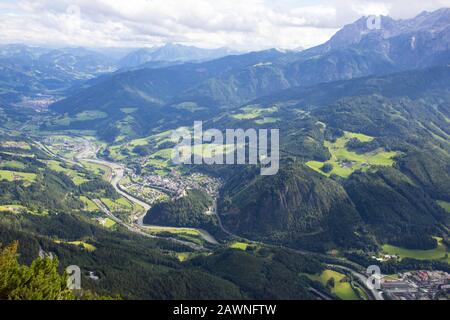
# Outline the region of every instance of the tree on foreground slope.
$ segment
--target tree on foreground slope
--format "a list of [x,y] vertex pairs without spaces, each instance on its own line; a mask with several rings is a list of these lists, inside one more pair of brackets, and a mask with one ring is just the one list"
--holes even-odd
[[59,263],[57,259],[43,258],[39,258],[33,261],[31,266],[26,266],[20,265],[17,259],[18,242],[14,243],[2,249],[0,245],[0,300],[71,300],[75,299],[73,292],[67,288],[67,276],[58,274],[58,265]]

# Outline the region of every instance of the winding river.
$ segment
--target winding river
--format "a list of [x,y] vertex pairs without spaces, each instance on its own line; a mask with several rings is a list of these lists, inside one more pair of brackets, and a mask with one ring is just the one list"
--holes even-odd
[[119,194],[133,203],[143,208],[144,212],[135,222],[134,228],[143,229],[149,229],[156,228],[160,230],[184,230],[189,229],[197,231],[203,240],[211,244],[217,245],[218,243],[216,239],[209,233],[205,230],[192,228],[181,228],[161,226],[155,226],[145,225],[143,221],[146,214],[151,209],[151,205],[135,197],[131,193],[126,192],[125,188],[120,185],[120,181],[124,178],[126,170],[125,166],[121,164],[99,159],[96,157],[98,150],[90,141],[84,139],[84,149],[75,157],[75,161],[81,165],[82,165],[82,161],[100,165],[108,167],[111,171],[109,181],[113,187]]

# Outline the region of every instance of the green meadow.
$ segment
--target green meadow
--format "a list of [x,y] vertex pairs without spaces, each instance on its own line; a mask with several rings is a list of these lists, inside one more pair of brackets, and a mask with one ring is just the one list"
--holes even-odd
[[0,161],[0,166],[6,168],[21,169],[25,169],[26,167],[23,163],[18,161],[13,160],[11,161]]
[[110,229],[114,227],[117,223],[113,220],[109,218],[104,218],[106,219],[103,219],[100,223],[102,226],[108,229]]
[[[191,147],[183,147],[179,149],[181,153],[185,154],[189,154],[189,150],[193,155],[203,156],[203,158],[212,158],[215,156],[223,156],[232,152],[235,150],[235,145],[231,144],[225,144],[221,145],[217,144],[198,144],[200,145],[195,145]],[[171,155],[173,149],[169,149]]]
[[[357,139],[362,142],[370,142],[375,138],[357,133],[345,132],[344,136],[338,139],[334,142],[326,141],[324,146],[328,148],[331,155],[331,159],[325,162],[311,161],[307,162],[307,165],[312,169],[324,175],[329,176],[333,174],[346,178],[350,176],[355,170],[363,170],[363,171],[375,166],[393,166],[395,162],[393,159],[399,154],[396,152],[388,152],[382,149],[380,149],[370,152],[361,154],[351,151],[346,148],[347,143],[352,139]],[[326,163],[332,166],[332,170],[328,172],[324,172],[322,169]]]
[[17,180],[28,182],[30,183],[35,181],[37,176],[36,174],[32,173],[28,173],[20,172],[5,170],[0,170],[0,180],[6,180],[11,182]]
[[[237,114],[231,115],[231,117],[237,120],[255,120],[259,119],[259,121],[264,121],[266,115],[269,115],[277,112],[278,108],[277,107],[265,108],[261,108],[257,106],[247,106],[239,110],[243,112]],[[272,123],[271,120],[275,121],[273,122],[279,121],[275,119],[277,118],[266,118],[268,122],[265,123]]]
[[310,279],[321,283],[322,285],[327,286],[328,281],[333,278],[335,283],[334,287],[329,289],[331,292],[343,300],[360,300],[360,298],[355,291],[345,275],[341,273],[337,272],[333,270],[325,270],[319,275],[307,275]]
[[229,248],[235,249],[238,250],[246,251],[249,245],[248,243],[240,242],[237,241],[230,244],[229,243]]
[[130,158],[139,157],[142,156],[134,152],[134,148],[141,146],[147,146],[149,153],[145,158],[146,162],[144,166],[149,168],[152,172],[165,177],[169,172],[175,168],[175,167],[171,161],[172,155],[172,148],[162,145],[171,142],[171,137],[173,130],[168,130],[163,132],[145,137],[128,141],[122,139],[112,146],[108,147],[110,157],[116,161],[123,161]]
[[146,226],[146,230],[147,232],[156,236],[161,236],[165,234],[170,234],[176,236],[178,239],[202,245],[204,241],[199,231],[194,229],[184,228],[163,227],[161,226]]
[[29,212],[28,208],[25,207],[21,205],[0,205],[0,212],[5,212],[14,214],[27,213]]
[[112,211],[112,212],[125,211],[131,211],[135,210],[133,204],[126,199],[122,197],[120,199],[114,200],[106,198],[102,198],[101,200],[104,205],[108,207],[108,209]]
[[22,158],[36,158],[36,155],[22,152],[7,152],[3,151],[2,153],[6,155],[15,156],[20,156]]
[[74,119],[74,120],[79,121],[88,121],[102,119],[106,118],[108,115],[104,112],[96,110],[88,110],[77,114]]
[[178,235],[183,234],[191,236],[200,236],[200,232],[194,229],[184,228],[165,227],[161,226],[146,226],[146,230],[152,233],[158,234],[159,233],[169,233]]
[[108,180],[111,174],[111,170],[109,167],[99,164],[89,162],[85,161],[81,161],[82,164],[84,168],[93,173],[100,176],[101,175],[104,180]]
[[48,215],[48,210],[42,210],[34,211],[24,206],[20,205],[13,204],[9,205],[0,205],[0,212],[4,212],[12,214],[25,214],[38,215],[43,216]]
[[81,247],[88,252],[94,252],[97,248],[91,244],[88,243],[83,241],[70,241],[55,240],[54,242],[57,244],[64,244],[76,246]]
[[94,110],[87,110],[72,116],[66,115],[59,118],[53,121],[52,124],[58,126],[69,126],[71,123],[76,122],[80,122],[96,120],[103,119],[107,117],[108,116],[105,112]]
[[61,172],[65,174],[70,177],[75,185],[80,185],[88,181],[84,176],[75,170],[70,168],[65,167],[62,163],[54,160],[49,160],[51,161],[47,161],[47,164],[50,169],[56,172]]
[[448,256],[448,251],[443,243],[443,239],[436,237],[438,241],[438,245],[435,249],[429,250],[415,250],[407,249],[386,244],[382,246],[382,251],[387,254],[400,256],[400,259],[407,258],[412,258],[418,260],[445,260],[450,263]]
[[89,212],[94,212],[99,211],[99,209],[97,205],[91,200],[85,196],[80,196],[80,200],[84,203],[84,210],[88,211]]
[[442,201],[437,201],[438,205],[444,209],[447,213],[450,213],[450,202]]
[[195,257],[202,256],[207,256],[210,254],[203,252],[176,252],[175,255],[181,263],[189,260]]
[[180,253],[176,253],[176,255],[178,259],[180,262],[184,262],[190,259],[192,255],[192,253],[190,252],[178,252]]
[[143,212],[144,210],[141,206],[132,203],[127,199],[123,197],[118,198],[120,199],[115,200],[106,198],[102,198],[101,200],[102,202],[110,211],[115,212]]
[[110,157],[115,160],[120,161],[126,158],[127,156],[122,153],[122,149],[120,145],[116,145],[108,148],[109,154]]
[[2,147],[5,148],[9,148],[25,150],[31,150],[31,146],[27,143],[22,141],[6,141],[2,142]]

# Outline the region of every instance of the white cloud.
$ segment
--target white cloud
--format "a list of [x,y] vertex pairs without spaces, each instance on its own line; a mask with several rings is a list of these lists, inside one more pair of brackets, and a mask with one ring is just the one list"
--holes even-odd
[[131,47],[159,45],[168,42],[175,42],[206,47],[217,47],[226,46],[244,50],[274,47],[292,48],[313,46],[325,41],[344,24],[350,23],[363,15],[374,14],[389,14],[397,18],[408,18],[424,10],[432,10],[445,6],[450,6],[450,0],[432,0],[427,2],[416,0],[399,0],[395,1],[379,0],[323,0],[304,5],[292,0],[283,0],[276,5],[263,0],[79,0],[75,1],[61,0],[4,0],[0,5],[0,43],[23,42],[58,45],[107,46],[127,46]]

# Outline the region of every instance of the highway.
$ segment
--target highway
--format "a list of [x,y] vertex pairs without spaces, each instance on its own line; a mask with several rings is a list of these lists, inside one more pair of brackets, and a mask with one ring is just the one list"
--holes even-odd
[[383,296],[382,291],[376,290],[377,289],[368,288],[367,284],[368,278],[367,276],[358,272],[347,267],[342,266],[338,265],[329,265],[332,267],[345,271],[350,272],[353,276],[354,277],[359,280],[359,282],[363,284],[365,289],[370,291],[370,292],[375,299],[376,300],[384,300]]

